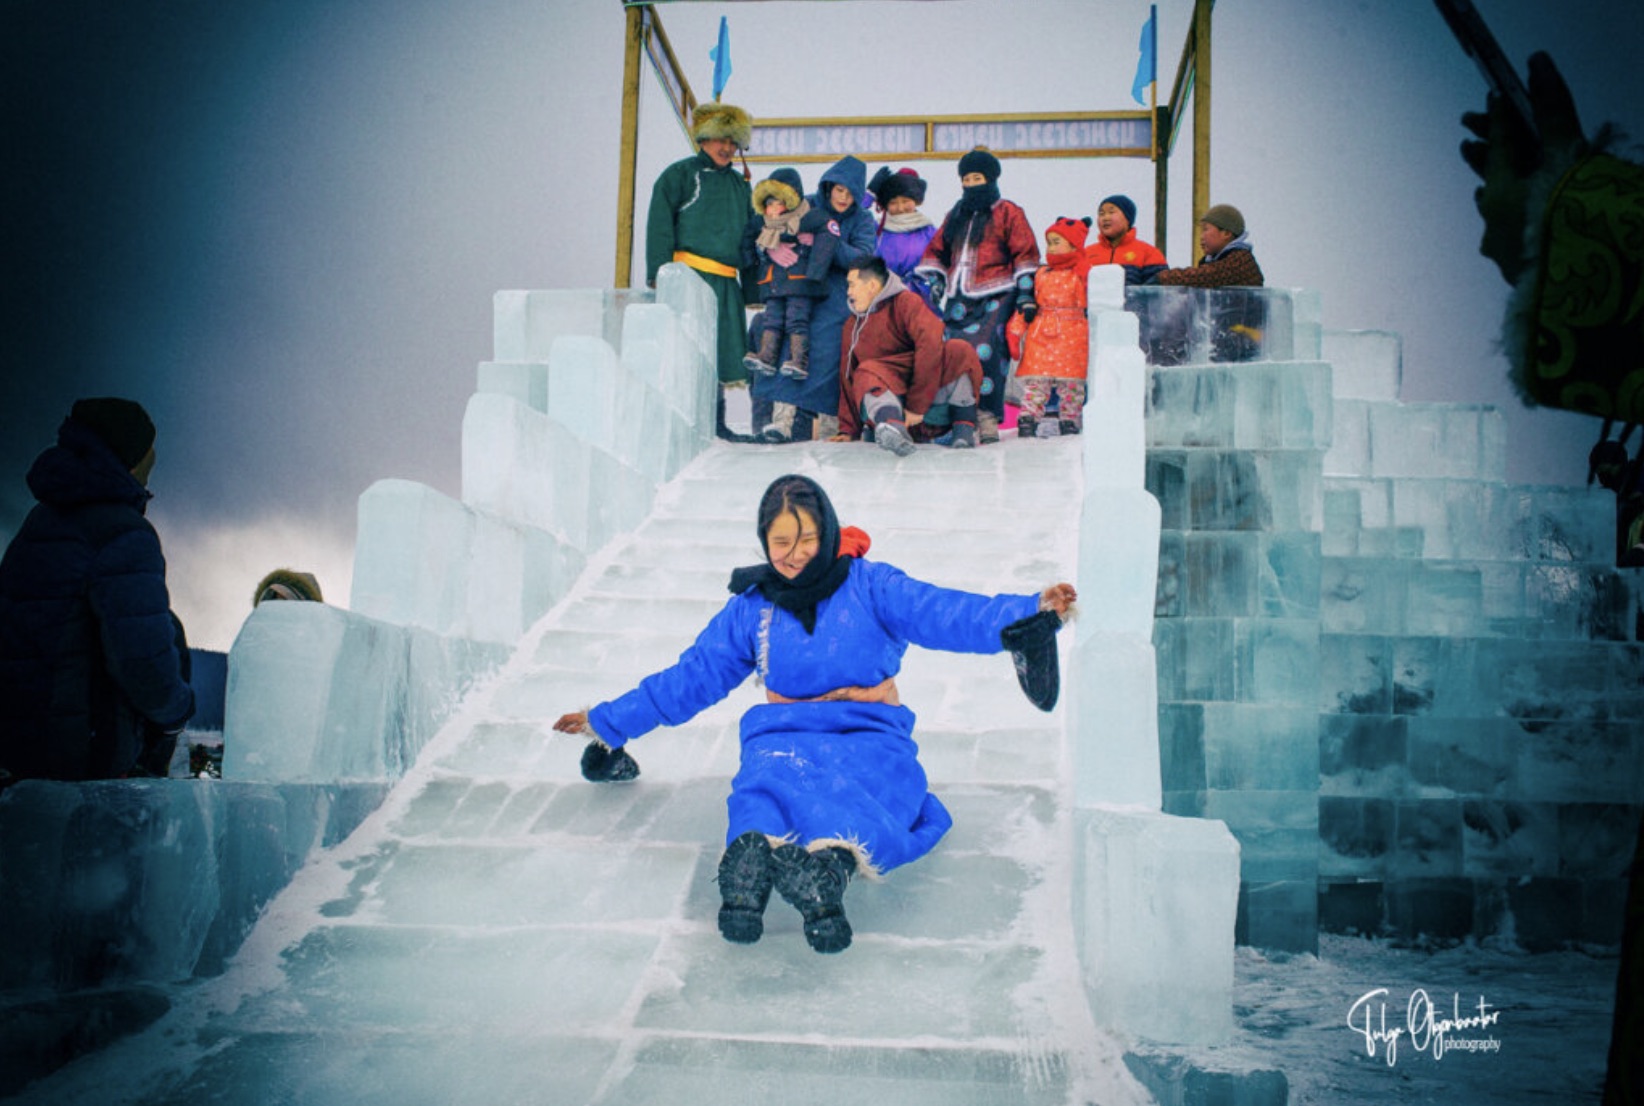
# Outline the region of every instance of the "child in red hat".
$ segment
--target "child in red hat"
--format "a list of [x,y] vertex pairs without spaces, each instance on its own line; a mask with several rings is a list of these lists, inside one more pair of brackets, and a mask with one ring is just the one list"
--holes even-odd
[[1064,435],[1081,433],[1089,350],[1087,283],[1090,263],[1084,248],[1092,220],[1064,217],[1056,220],[1046,232],[1045,262],[1034,274],[1033,298],[1013,315],[1006,329],[1010,355],[1018,361],[1015,372],[1023,386],[1022,406],[1017,425],[1018,438],[1034,439],[1053,393],[1058,400],[1058,432]]

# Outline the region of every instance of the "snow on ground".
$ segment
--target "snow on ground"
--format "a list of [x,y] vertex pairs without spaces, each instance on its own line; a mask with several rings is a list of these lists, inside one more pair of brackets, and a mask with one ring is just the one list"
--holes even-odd
[[[1207,1068],[1278,1069],[1288,1078],[1292,1106],[1370,1102],[1480,1104],[1599,1102],[1603,1080],[1618,963],[1613,953],[1556,952],[1530,955],[1505,947],[1469,944],[1428,952],[1364,938],[1321,935],[1319,955],[1264,954],[1249,948],[1238,949],[1234,1001],[1239,1030],[1230,1044],[1189,1054]],[[1458,1016],[1465,1022],[1445,1031]]]

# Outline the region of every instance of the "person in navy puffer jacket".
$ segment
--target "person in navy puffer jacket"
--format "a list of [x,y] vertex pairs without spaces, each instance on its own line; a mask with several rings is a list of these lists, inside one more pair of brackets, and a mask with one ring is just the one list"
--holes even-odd
[[841,900],[852,875],[883,873],[928,854],[953,823],[947,808],[929,789],[913,735],[915,716],[899,699],[895,679],[909,644],[946,651],[985,654],[1005,651],[1009,632],[1026,621],[1064,618],[1077,598],[1071,584],[1054,584],[1038,594],[982,595],[924,584],[886,563],[865,560],[870,539],[854,526],[841,528],[827,494],[810,478],[788,474],[769,485],[758,509],[758,534],[767,560],[731,573],[731,598],[674,665],[643,680],[635,689],[608,702],[558,718],[554,730],[593,737],[583,759],[584,776],[600,782],[632,779],[639,772],[625,745],[659,726],[683,724],[755,674],[767,699],[742,715],[740,765],[727,800],[727,846],[718,868],[720,933],[730,942],[753,943],[763,934],[763,913],[772,889],[801,913],[806,939],[816,952],[835,953],[849,946],[852,934]]
[[171,612],[160,540],[144,514],[151,495],[145,486],[155,461],[153,423],[140,405],[124,398],[78,400],[59,429],[57,444],[38,456],[26,478],[37,502],[0,560],[0,700],[0,771],[16,779],[88,780],[166,774],[176,737],[194,711],[194,695],[187,681],[187,648],[180,623]]

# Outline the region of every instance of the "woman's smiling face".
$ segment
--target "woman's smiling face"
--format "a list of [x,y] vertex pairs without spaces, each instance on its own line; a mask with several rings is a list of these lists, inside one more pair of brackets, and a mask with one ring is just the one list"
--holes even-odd
[[820,549],[820,530],[817,522],[808,512],[798,507],[778,515],[771,523],[766,534],[766,550],[771,565],[783,577],[790,580],[798,576]]

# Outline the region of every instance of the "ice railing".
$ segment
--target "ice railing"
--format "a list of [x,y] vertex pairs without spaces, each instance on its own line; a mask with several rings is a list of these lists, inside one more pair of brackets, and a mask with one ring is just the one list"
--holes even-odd
[[1125,288],[1124,308],[1137,317],[1140,343],[1148,364],[1154,366],[1263,361],[1318,361],[1322,333],[1320,301],[1316,291],[1280,288],[1202,288],[1136,285]]
[[715,316],[707,286],[682,265],[661,272],[657,291],[502,292],[496,297],[494,360],[482,363],[463,423],[463,494],[459,500],[406,480],[382,481],[362,495],[351,607],[289,602],[262,604],[243,627],[230,656],[223,780],[110,781],[88,784],[25,781],[7,790],[0,808],[0,841],[6,842],[6,878],[0,881],[0,994],[36,987],[80,988],[182,980],[219,972],[269,900],[314,849],[336,842],[367,816],[449,714],[466,686],[507,659],[519,635],[566,591],[596,548],[646,515],[656,489],[713,440]]

